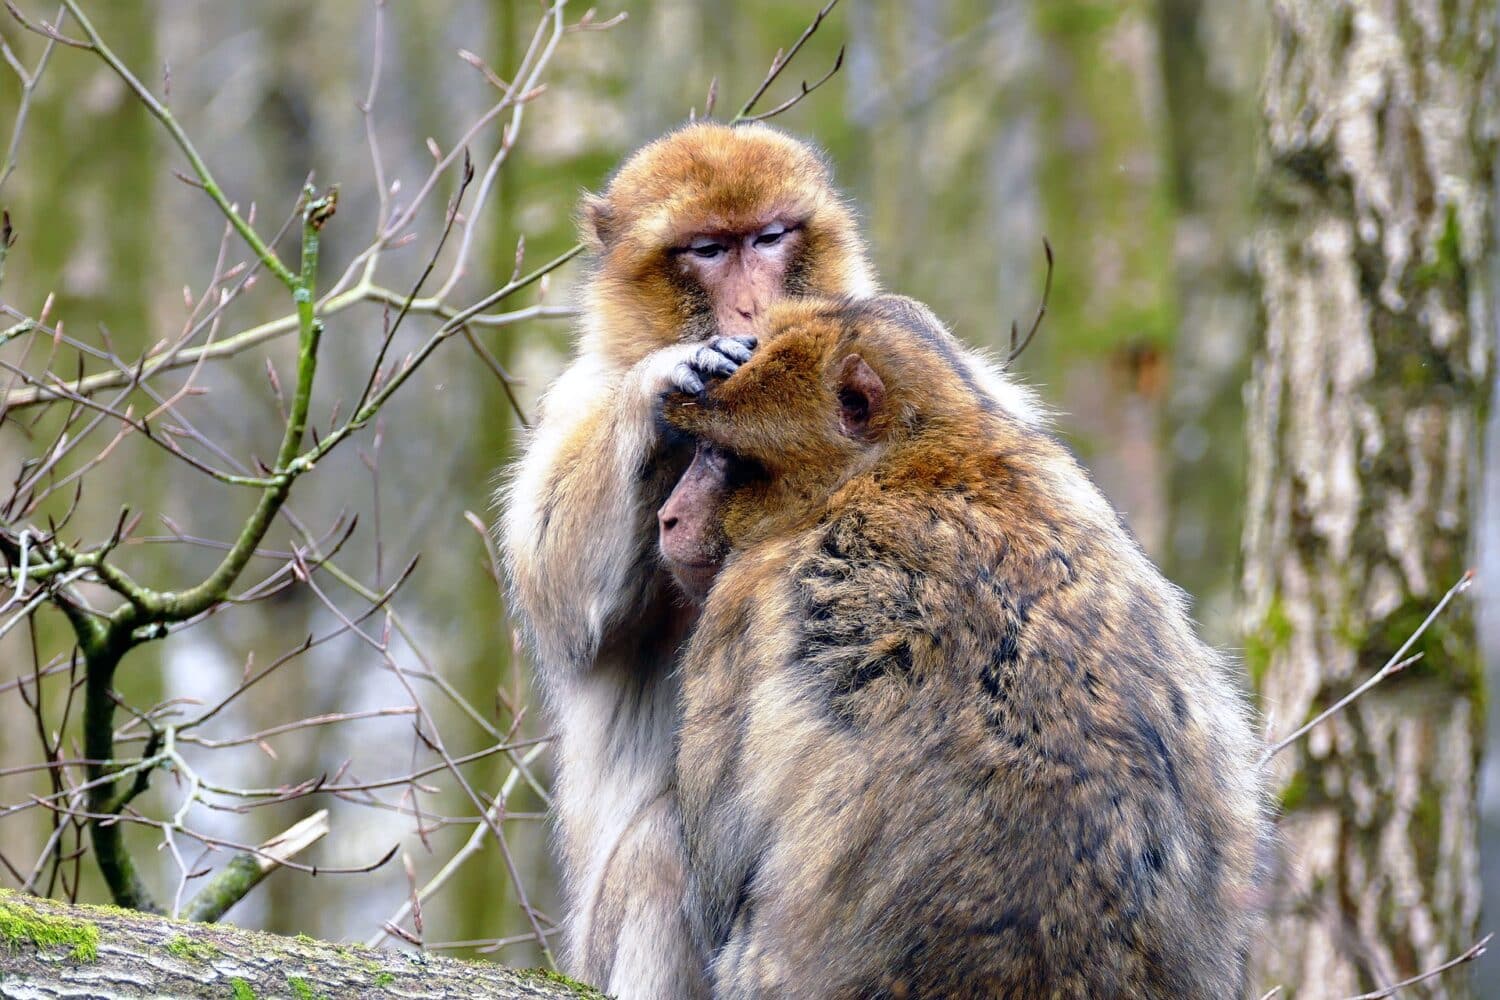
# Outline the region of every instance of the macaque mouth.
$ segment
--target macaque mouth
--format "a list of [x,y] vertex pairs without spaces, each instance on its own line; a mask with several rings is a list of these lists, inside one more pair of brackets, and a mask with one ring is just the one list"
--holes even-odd
[[662,554],[667,567],[682,594],[694,605],[703,605],[723,565],[723,559],[701,562],[683,562],[675,560],[668,554],[664,545]]

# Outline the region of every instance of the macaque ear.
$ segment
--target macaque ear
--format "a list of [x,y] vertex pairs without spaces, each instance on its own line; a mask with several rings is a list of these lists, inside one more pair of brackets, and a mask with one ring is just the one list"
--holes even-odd
[[854,354],[845,358],[840,368],[838,386],[840,431],[848,437],[869,440],[872,436],[871,426],[885,407],[885,387],[881,379],[860,355]]
[[579,214],[579,220],[581,240],[591,252],[598,253],[606,249],[614,239],[617,220],[613,209],[608,199],[603,196],[585,192],[581,200]]

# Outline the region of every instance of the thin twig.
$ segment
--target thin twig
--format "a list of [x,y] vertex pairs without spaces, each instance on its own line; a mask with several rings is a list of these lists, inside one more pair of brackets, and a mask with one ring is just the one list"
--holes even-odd
[[1381,1000],[1394,996],[1400,991],[1429,979],[1434,978],[1458,966],[1476,960],[1487,952],[1487,946],[1494,936],[1493,932],[1486,935],[1455,958],[1406,980],[1375,991],[1348,998],[1348,1000]]
[[[749,119],[755,106],[794,58],[808,40],[818,29],[824,20],[837,4],[839,0],[830,0],[815,16],[813,20],[785,53],[778,52],[761,84],[756,88],[731,121],[732,124]],[[840,49],[840,60],[843,55]]]
[[[46,69],[58,40],[49,36],[35,67],[28,74],[7,44],[0,40],[0,46],[6,59],[21,79],[22,91],[3,165],[0,169],[0,192],[17,166],[21,138],[26,125],[35,89]],[[66,10],[60,6],[54,23],[60,26]],[[7,4],[18,19],[25,23],[14,6]],[[4,252],[6,246],[0,245],[0,255]]]
[[744,122],[755,122],[768,120],[789,110],[829,81],[842,67],[845,56],[845,46],[841,45],[832,66],[822,77],[811,83],[804,80],[800,84],[799,92],[766,112],[738,117],[735,121]]
[[1046,313],[1052,287],[1054,264],[1053,252],[1048,240],[1043,236],[1043,243],[1046,262],[1046,269],[1043,292],[1036,316],[1024,339],[1018,343],[1016,322],[1012,321],[1010,337],[1010,349],[1004,364],[1007,368],[1026,350],[1037,332]]
[[1382,681],[1420,659],[1420,655],[1405,658],[1407,652],[1455,597],[1469,588],[1475,577],[1475,571],[1470,569],[1448,590],[1434,608],[1378,671],[1368,679],[1328,708],[1269,748],[1260,757],[1262,766],[1276,754],[1297,741],[1318,725],[1339,712]]
[[438,893],[466,862],[480,851],[489,832],[489,824],[505,818],[506,805],[523,771],[522,765],[528,765],[534,762],[544,748],[539,744],[526,753],[506,778],[491,805],[466,842],[419,891],[414,892],[366,943],[367,947],[377,947],[391,933],[390,928],[399,925],[418,906]]

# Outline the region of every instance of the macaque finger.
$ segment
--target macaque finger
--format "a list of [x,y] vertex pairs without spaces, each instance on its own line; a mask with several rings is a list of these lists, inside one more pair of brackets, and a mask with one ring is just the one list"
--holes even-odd
[[682,392],[694,395],[702,393],[705,388],[705,384],[693,366],[686,362],[676,364],[671,373],[671,381],[674,388]]
[[757,340],[753,337],[739,337],[731,338],[727,337],[719,339],[709,345],[715,350],[738,364],[743,364],[749,361]]
[[737,370],[741,362],[723,353],[721,343],[711,343],[699,349],[692,361],[692,365],[698,372],[706,375],[728,377]]

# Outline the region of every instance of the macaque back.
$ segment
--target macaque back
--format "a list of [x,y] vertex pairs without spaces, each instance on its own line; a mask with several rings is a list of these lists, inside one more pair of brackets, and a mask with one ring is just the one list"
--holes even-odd
[[1268,822],[1248,709],[1222,660],[1194,636],[1182,595],[1152,566],[1073,457],[993,385],[922,306],[886,296],[861,303],[802,302],[776,308],[759,352],[726,381],[668,401],[667,420],[703,441],[699,449],[730,468],[713,500],[723,538],[705,549],[727,551],[683,661],[685,709],[676,774],[688,848],[688,912],[720,997],[1226,998],[1242,995]]

